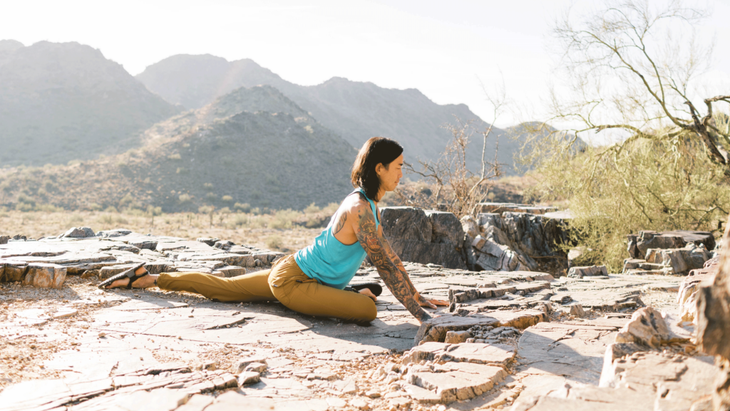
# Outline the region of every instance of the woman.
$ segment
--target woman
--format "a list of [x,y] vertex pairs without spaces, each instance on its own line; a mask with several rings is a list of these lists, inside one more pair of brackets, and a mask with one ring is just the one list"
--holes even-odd
[[369,322],[376,318],[375,296],[368,287],[356,293],[344,290],[367,255],[394,296],[422,323],[432,317],[420,307],[434,308],[438,305],[449,305],[446,301],[425,299],[416,291],[401,261],[391,248],[383,233],[376,204],[386,192],[394,190],[402,177],[403,149],[396,141],[380,137],[373,137],[366,142],[359,152],[354,164],[351,177],[355,191],[345,198],[325,230],[317,237],[312,245],[276,262],[271,269],[228,279],[224,279],[200,273],[164,273],[153,276],[140,266],[105,281],[99,286],[137,288],[158,287],[168,290],[195,292],[212,299],[242,302],[277,300],[292,310],[309,315],[341,318],[348,321]]

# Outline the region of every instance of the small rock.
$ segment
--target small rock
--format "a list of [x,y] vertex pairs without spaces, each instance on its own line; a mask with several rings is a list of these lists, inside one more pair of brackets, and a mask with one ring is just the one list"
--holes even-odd
[[209,361],[207,362],[206,362],[201,365],[201,369],[211,371],[217,370],[219,366],[219,362],[217,361]]
[[94,237],[95,235],[94,231],[88,227],[73,227],[60,236],[62,238],[79,238]]
[[472,338],[472,334],[468,331],[447,331],[445,339],[446,343],[456,344],[466,342],[468,338]]
[[254,362],[245,366],[245,367],[244,371],[249,372],[253,372],[262,373],[267,370],[267,365],[263,363],[258,362]]
[[241,386],[254,384],[260,382],[260,373],[251,371],[247,371],[240,374],[238,378],[238,385]]
[[597,266],[590,266],[574,267],[570,268],[568,272],[568,277],[573,278],[582,278],[588,276],[608,276],[608,272],[606,266]]
[[576,317],[582,318],[585,317],[586,313],[581,304],[572,304],[570,307],[570,314]]
[[349,403],[350,406],[356,409],[363,410],[369,410],[370,406],[366,400],[360,398],[356,398],[352,400]]

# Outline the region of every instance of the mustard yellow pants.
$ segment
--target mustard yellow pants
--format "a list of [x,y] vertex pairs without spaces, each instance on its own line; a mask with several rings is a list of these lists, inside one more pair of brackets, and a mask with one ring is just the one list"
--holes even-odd
[[194,292],[209,298],[226,302],[252,302],[277,300],[290,309],[307,315],[333,317],[356,322],[370,322],[376,318],[377,310],[374,301],[363,294],[336,289],[319,283],[302,272],[292,254],[278,261],[271,269],[231,278],[221,278],[203,273],[188,272],[178,273],[160,273],[157,282],[158,287],[168,290]]

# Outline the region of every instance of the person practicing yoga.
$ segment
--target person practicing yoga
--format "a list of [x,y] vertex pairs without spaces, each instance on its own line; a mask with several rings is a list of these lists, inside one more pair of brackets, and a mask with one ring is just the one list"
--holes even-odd
[[375,301],[381,290],[377,283],[363,287],[353,286],[355,292],[346,288],[367,255],[387,287],[412,315],[422,323],[432,317],[421,307],[435,308],[448,305],[447,301],[424,298],[414,287],[400,259],[393,251],[383,233],[377,204],[386,192],[394,190],[402,177],[403,149],[395,140],[375,136],[366,142],[360,150],[354,163],[351,178],[355,190],[345,198],[328,225],[310,246],[275,262],[271,269],[231,278],[221,278],[203,273],[162,273],[158,275],[149,274],[142,264],[102,282],[99,286],[105,288],[146,288],[154,286],[167,290],[194,292],[209,298],[226,302],[252,302],[277,300],[290,309],[307,315],[333,317],[360,323],[369,323],[377,317]]

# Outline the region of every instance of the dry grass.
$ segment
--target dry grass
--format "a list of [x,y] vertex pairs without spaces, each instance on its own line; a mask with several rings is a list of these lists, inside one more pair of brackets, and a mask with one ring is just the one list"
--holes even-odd
[[[306,228],[293,225],[284,221],[283,213],[258,215],[243,213],[173,213],[154,216],[150,214],[134,211],[113,212],[103,211],[53,211],[49,212],[35,211],[25,212],[13,211],[0,211],[0,235],[23,235],[29,238],[37,239],[50,236],[56,236],[75,226],[88,226],[96,232],[118,228],[126,228],[138,233],[179,237],[193,239],[203,237],[216,237],[222,240],[229,240],[237,244],[244,244],[262,248],[272,248],[285,252],[295,251],[312,243],[313,239],[321,232],[322,228]],[[292,218],[302,218],[306,213],[290,212],[285,215]]]

